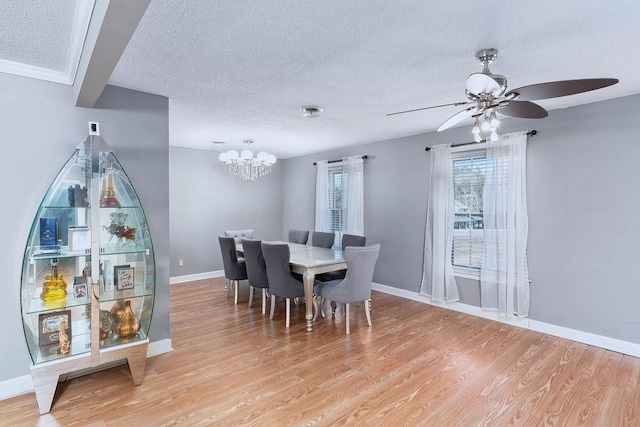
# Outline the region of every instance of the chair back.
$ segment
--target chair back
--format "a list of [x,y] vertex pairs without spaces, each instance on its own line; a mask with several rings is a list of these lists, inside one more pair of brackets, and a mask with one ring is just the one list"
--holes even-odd
[[242,243],[248,279],[250,285],[259,288],[268,288],[268,280],[266,266],[262,251],[261,240],[242,239]]
[[270,294],[280,297],[290,298],[304,296],[304,289],[302,284],[291,275],[290,260],[290,250],[288,244],[262,242],[262,250],[266,267]]
[[233,237],[235,241],[236,244],[240,244],[242,238],[251,239],[253,239],[254,234],[254,230],[252,229],[242,229],[238,230],[224,230],[224,235],[227,237]]
[[231,280],[243,280],[247,278],[246,268],[244,263],[240,263],[237,258],[235,241],[233,237],[229,237],[219,236],[219,242],[221,250],[224,269],[225,273],[225,277]]
[[341,286],[345,293],[345,301],[339,302],[353,303],[369,299],[371,295],[371,288],[375,266],[379,255],[380,248],[381,244],[373,244],[375,245],[358,247],[354,246],[349,246],[344,249],[344,256],[347,266],[347,272]]
[[357,235],[348,234],[344,234],[342,238],[342,249],[344,250],[346,247],[351,246],[359,246],[357,247],[365,246],[366,242],[366,237]]
[[306,244],[308,240],[309,231],[307,230],[289,230],[288,237],[289,242],[302,244]]
[[335,239],[335,233],[331,232],[324,232],[314,231],[312,234],[311,242],[313,246],[326,248],[330,248],[334,245]]

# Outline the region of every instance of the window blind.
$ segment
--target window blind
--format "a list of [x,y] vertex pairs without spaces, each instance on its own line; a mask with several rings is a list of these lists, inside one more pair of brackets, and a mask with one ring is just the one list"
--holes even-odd
[[343,227],[345,211],[345,207],[343,201],[343,173],[342,162],[338,166],[330,166],[328,175],[329,183],[328,187],[329,195],[330,228],[336,235],[334,245],[338,247],[340,246],[343,232]]
[[455,209],[454,234],[452,253],[452,263],[454,267],[470,268],[478,271],[482,265],[484,239],[483,200],[483,190],[486,174],[490,161],[485,156],[485,150],[471,150],[452,154],[453,166],[453,185]]

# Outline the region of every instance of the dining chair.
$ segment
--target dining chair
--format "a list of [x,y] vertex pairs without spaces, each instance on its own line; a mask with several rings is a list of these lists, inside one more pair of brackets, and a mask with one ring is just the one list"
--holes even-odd
[[307,230],[289,230],[288,237],[288,241],[292,243],[306,244],[308,240],[309,231]]
[[253,239],[254,235],[254,229],[241,229],[237,230],[224,230],[224,235],[227,237],[233,237],[236,245],[241,243],[243,238],[248,239]]
[[[237,230],[224,230],[224,235],[227,237],[233,237],[236,245],[240,244],[243,238],[250,239],[254,239],[254,229],[239,229]],[[243,260],[243,255],[241,252],[237,252],[237,255],[240,260]]]
[[[245,262],[237,259],[236,246],[234,238],[232,237],[219,236],[219,242],[222,254],[223,263],[225,278],[231,281],[235,286],[234,304],[238,304],[238,295],[239,281],[248,279]],[[229,294],[229,287],[227,287],[227,298]]]
[[262,292],[262,314],[266,313],[267,292],[269,285],[266,267],[264,257],[262,251],[261,240],[246,239],[242,239],[242,244],[248,279],[250,291],[249,298],[248,307],[252,307],[254,292],[255,288],[261,288]]
[[[360,247],[365,246],[366,242],[366,237],[357,235],[347,234],[343,234],[342,239],[342,244],[341,246],[343,250],[349,246],[356,246]],[[346,269],[342,270],[332,271],[316,275],[316,279],[323,282],[340,279],[344,279],[346,274]]]
[[325,232],[313,231],[311,238],[311,245],[317,247],[330,248],[334,245],[335,239],[335,233],[331,232]]
[[375,267],[380,252],[380,243],[375,245],[359,247],[349,246],[344,249],[344,259],[348,266],[345,279],[316,283],[314,290],[314,306],[316,311],[314,319],[320,311],[324,317],[323,307],[325,299],[345,304],[345,320],[346,334],[350,334],[349,313],[350,304],[363,302],[368,325],[372,326],[370,311],[371,286]]
[[286,308],[286,327],[289,328],[290,322],[290,308],[291,298],[295,298],[304,297],[304,288],[302,282],[292,275],[290,265],[290,250],[288,244],[262,242],[262,250],[265,262],[271,297],[271,302],[270,319],[273,319],[275,310],[276,297],[281,297],[285,298]]

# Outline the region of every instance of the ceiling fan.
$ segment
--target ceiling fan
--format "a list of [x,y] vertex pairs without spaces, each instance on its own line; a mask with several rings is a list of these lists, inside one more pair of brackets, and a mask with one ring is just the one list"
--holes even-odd
[[525,86],[507,91],[507,81],[504,76],[492,73],[489,69],[489,65],[497,58],[498,50],[493,48],[487,48],[476,53],[476,60],[484,66],[482,72],[473,73],[465,80],[465,93],[469,101],[458,102],[396,112],[387,114],[388,116],[448,106],[470,106],[450,117],[441,124],[437,131],[443,131],[467,118],[475,118],[475,123],[473,131],[476,141],[482,140],[481,133],[486,135],[490,134],[492,139],[497,139],[496,128],[499,123],[496,112],[512,117],[531,118],[537,119],[546,117],[548,113],[544,108],[530,100],[544,99],[572,95],[602,88],[618,83],[619,79],[609,78],[601,78],[570,80],[541,83]]

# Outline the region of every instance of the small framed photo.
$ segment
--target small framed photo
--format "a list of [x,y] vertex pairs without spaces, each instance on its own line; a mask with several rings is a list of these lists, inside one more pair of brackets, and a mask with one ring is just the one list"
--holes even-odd
[[66,326],[65,331],[68,337],[71,337],[71,310],[64,310],[55,312],[41,313],[39,316],[39,342],[40,346],[47,346],[53,344],[58,344],[59,340],[59,330],[61,322],[66,322]]
[[89,228],[85,226],[70,226],[68,230],[68,240],[69,252],[84,252],[91,249],[91,233]]
[[81,283],[74,283],[74,295],[76,299],[86,298],[87,296],[87,286],[85,283],[79,282]]
[[123,265],[119,266],[114,266],[114,279],[116,290],[124,290],[133,289],[135,285],[134,280],[134,268],[129,265]]

